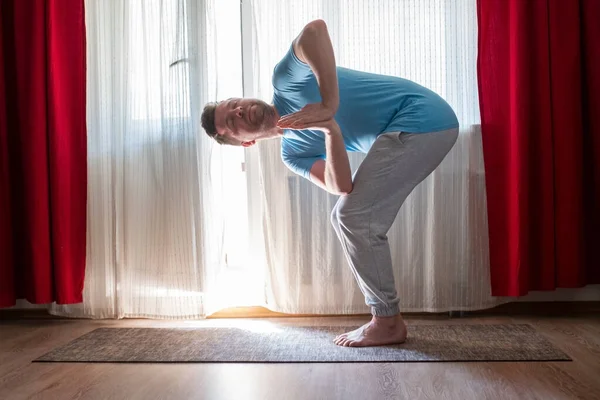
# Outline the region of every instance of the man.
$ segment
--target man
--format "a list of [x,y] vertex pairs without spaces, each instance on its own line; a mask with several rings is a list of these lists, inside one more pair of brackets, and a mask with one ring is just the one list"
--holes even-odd
[[[335,343],[342,346],[369,346],[400,343],[406,340],[407,330],[399,311],[387,234],[401,206],[411,191],[439,165],[456,141],[458,134],[458,121],[450,106],[438,95],[415,83],[401,78],[365,73],[336,66],[334,54],[326,24],[320,19],[307,24],[274,70],[272,83],[274,87],[273,105],[254,99],[231,99],[215,104],[208,104],[203,111],[202,124],[208,135],[225,144],[251,146],[258,140],[281,137],[281,157],[286,166],[331,193],[341,196],[333,210],[331,220],[359,286],[373,315],[372,320],[358,329],[336,337]],[[346,151],[359,151],[368,154],[352,178]]]

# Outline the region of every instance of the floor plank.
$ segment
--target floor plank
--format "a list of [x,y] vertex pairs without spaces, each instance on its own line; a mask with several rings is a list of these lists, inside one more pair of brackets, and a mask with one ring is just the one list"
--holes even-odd
[[578,315],[570,317],[533,316],[472,316],[448,319],[445,315],[406,317],[409,325],[426,324],[461,324],[528,323],[573,358],[573,362],[519,362],[391,363],[289,364],[88,364],[30,363],[36,358],[55,348],[99,327],[136,326],[158,327],[229,326],[267,327],[271,324],[320,325],[356,325],[365,321],[365,317],[287,318],[253,319],[218,319],[198,321],[115,320],[0,320],[0,399],[255,399],[539,399],[600,399],[600,317],[592,315]]

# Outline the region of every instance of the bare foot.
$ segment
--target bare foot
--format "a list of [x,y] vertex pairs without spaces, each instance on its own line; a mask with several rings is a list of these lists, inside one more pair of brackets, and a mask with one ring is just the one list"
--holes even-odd
[[353,331],[345,333],[336,337],[334,343],[340,346],[351,347],[380,346],[378,345],[398,344],[402,343],[406,340],[407,332],[406,326],[400,314],[390,317],[378,317],[374,316],[370,322]]

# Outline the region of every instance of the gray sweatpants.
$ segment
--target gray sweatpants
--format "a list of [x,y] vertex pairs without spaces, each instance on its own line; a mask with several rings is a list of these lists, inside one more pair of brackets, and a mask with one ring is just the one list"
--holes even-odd
[[373,315],[378,316],[391,316],[399,313],[399,300],[395,287],[391,257],[387,234],[405,200],[415,187],[434,171],[456,142],[458,135],[458,128],[437,132],[413,134],[405,133],[386,133],[379,136],[353,177],[353,191],[348,195],[340,197],[332,212],[331,221],[343,247],[344,252],[359,286]]

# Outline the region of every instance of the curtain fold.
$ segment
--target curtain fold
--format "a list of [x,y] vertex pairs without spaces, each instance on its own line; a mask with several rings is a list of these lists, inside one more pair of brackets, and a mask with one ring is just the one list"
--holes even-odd
[[[408,78],[434,90],[449,102],[458,115],[461,127],[459,139],[444,161],[407,199],[388,235],[402,310],[436,312],[451,310],[471,310],[491,307],[508,300],[492,297],[490,287],[486,203],[476,76],[477,26],[475,1],[434,0],[413,2],[387,1],[370,2],[333,0],[271,1],[251,1],[252,51],[253,93],[245,93],[270,102],[272,97],[271,76],[273,69],[306,23],[317,18],[325,19],[332,38],[337,65],[372,72]],[[256,208],[262,209],[261,235],[267,269],[267,304],[272,310],[294,313],[353,313],[369,311],[351,273],[329,219],[337,197],[326,193],[308,181],[293,174],[281,164],[279,140],[270,140],[248,149],[247,168],[251,177],[256,177],[250,184],[262,187]],[[365,155],[350,152],[350,164],[355,171]]]
[[51,313],[72,317],[108,318],[201,318],[223,306],[227,292],[220,286],[225,268],[223,261],[223,211],[219,206],[219,186],[215,184],[222,181],[224,172],[213,142],[201,131],[200,114],[205,103],[216,98],[214,7],[213,1],[179,0],[141,0],[119,1],[87,0],[88,68],[88,192],[87,269],[83,303],[75,306],[51,305]]
[[49,303],[54,301],[61,304],[81,303],[85,271],[86,225],[86,150],[85,67],[86,63],[84,7],[83,0],[52,1],[20,1],[6,0],[0,3],[0,54],[3,62],[0,71],[0,105],[2,117],[0,124],[1,183],[0,192],[2,210],[0,250],[0,306],[13,306],[16,299],[24,298],[33,303]]
[[597,43],[600,38],[600,31],[592,15],[600,15],[600,4],[595,1],[577,1],[543,0],[523,2],[516,0],[478,0],[479,44],[478,72],[488,204],[492,293],[499,296],[521,296],[532,290],[552,290],[558,287],[572,288],[600,282],[600,254],[594,245],[600,238],[600,128],[595,120],[600,111],[598,96],[600,77],[600,52]]

